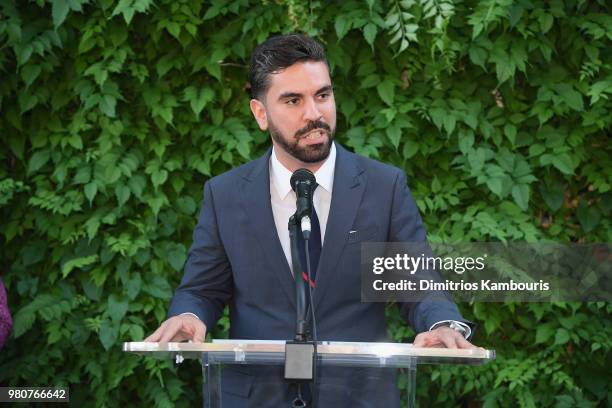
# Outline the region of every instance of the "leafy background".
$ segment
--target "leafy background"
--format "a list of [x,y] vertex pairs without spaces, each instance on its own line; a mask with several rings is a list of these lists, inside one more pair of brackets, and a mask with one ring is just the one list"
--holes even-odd
[[[174,287],[178,284],[206,179],[261,155],[269,145],[268,136],[258,130],[248,110],[246,66],[251,49],[270,35],[298,30],[315,36],[326,45],[333,70],[338,108],[338,139],[354,151],[399,166],[406,171],[432,241],[505,241],[610,242],[611,170],[610,126],[612,119],[612,19],[606,1],[543,1],[351,0],[334,2],[221,0],[209,1],[163,0],[42,0],[20,1],[0,0],[0,217],[2,273],[15,321],[14,335],[0,355],[1,385],[69,385],[74,406],[194,406],[201,402],[199,366],[194,362],[176,370],[167,363],[122,354],[120,342],[141,339],[163,320]],[[482,367],[431,366],[422,368],[417,394],[421,406],[603,407],[612,405],[610,363],[612,328],[610,303],[460,304],[465,316],[482,324],[476,342],[499,352],[497,361]],[[411,341],[413,334],[389,308],[390,333],[397,341]],[[227,316],[212,333],[219,338],[227,334]]]

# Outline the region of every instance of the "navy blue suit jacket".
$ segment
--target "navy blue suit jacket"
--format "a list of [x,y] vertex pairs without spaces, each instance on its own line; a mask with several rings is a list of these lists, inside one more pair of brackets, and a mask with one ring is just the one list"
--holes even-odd
[[[276,231],[270,200],[269,171],[270,150],[263,157],[211,179],[205,184],[203,203],[186,264],[183,278],[171,302],[169,316],[190,312],[196,314],[210,331],[221,315],[226,304],[230,306],[230,338],[293,340],[295,329],[295,292],[293,278]],[[313,297],[317,318],[318,339],[325,341],[345,341],[368,342],[388,341],[384,303],[361,303],[360,243],[366,241],[382,242],[391,241],[425,242],[426,235],[416,204],[409,191],[404,173],[397,168],[351,153],[336,143],[337,152],[332,199]],[[386,406],[399,406],[395,375],[391,370],[343,369],[322,369],[319,374],[321,406]],[[284,387],[281,367],[232,367],[224,377],[224,406],[289,406],[285,399],[292,398]],[[449,319],[464,321],[453,302],[429,301],[400,304],[402,317],[418,332],[426,331],[436,322]],[[272,400],[272,395],[279,395],[278,400]],[[349,231],[358,231],[349,238]]]

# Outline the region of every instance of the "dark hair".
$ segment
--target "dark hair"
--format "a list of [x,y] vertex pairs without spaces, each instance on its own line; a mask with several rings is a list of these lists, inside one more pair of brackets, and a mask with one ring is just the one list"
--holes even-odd
[[251,56],[248,75],[251,97],[257,99],[269,89],[270,83],[270,74],[278,72],[289,67],[298,62],[307,61],[324,62],[329,67],[325,51],[323,46],[315,40],[302,34],[290,34],[271,37],[256,47]]

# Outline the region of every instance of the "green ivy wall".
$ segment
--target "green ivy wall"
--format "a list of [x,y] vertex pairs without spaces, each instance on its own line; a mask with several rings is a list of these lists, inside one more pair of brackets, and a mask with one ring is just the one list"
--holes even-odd
[[[271,34],[303,31],[325,43],[332,67],[338,111],[338,140],[354,151],[404,168],[433,242],[504,241],[611,242],[612,175],[610,137],[612,118],[612,9],[606,1],[541,0],[273,1],[98,0],[0,0],[0,272],[6,285],[15,322],[14,335],[0,355],[1,385],[69,385],[73,406],[196,406],[201,399],[199,366],[194,363],[174,370],[168,363],[124,355],[120,342],[141,339],[164,319],[169,300],[181,276],[206,179],[261,155],[269,145],[268,136],[259,131],[248,110],[246,67],[251,49]],[[498,350],[498,360],[483,367],[424,367],[418,386],[420,406],[610,407],[612,306],[602,303],[459,304],[465,316],[480,323],[477,344]],[[389,308],[390,333],[397,341],[411,341],[414,335]],[[219,337],[228,333],[226,316],[212,334]]]

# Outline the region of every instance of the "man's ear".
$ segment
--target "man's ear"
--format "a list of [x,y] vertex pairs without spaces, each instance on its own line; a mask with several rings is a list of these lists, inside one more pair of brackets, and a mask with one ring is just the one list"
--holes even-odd
[[250,107],[251,111],[259,126],[262,131],[268,130],[268,125],[267,116],[264,104],[260,101],[256,99],[250,99]]

